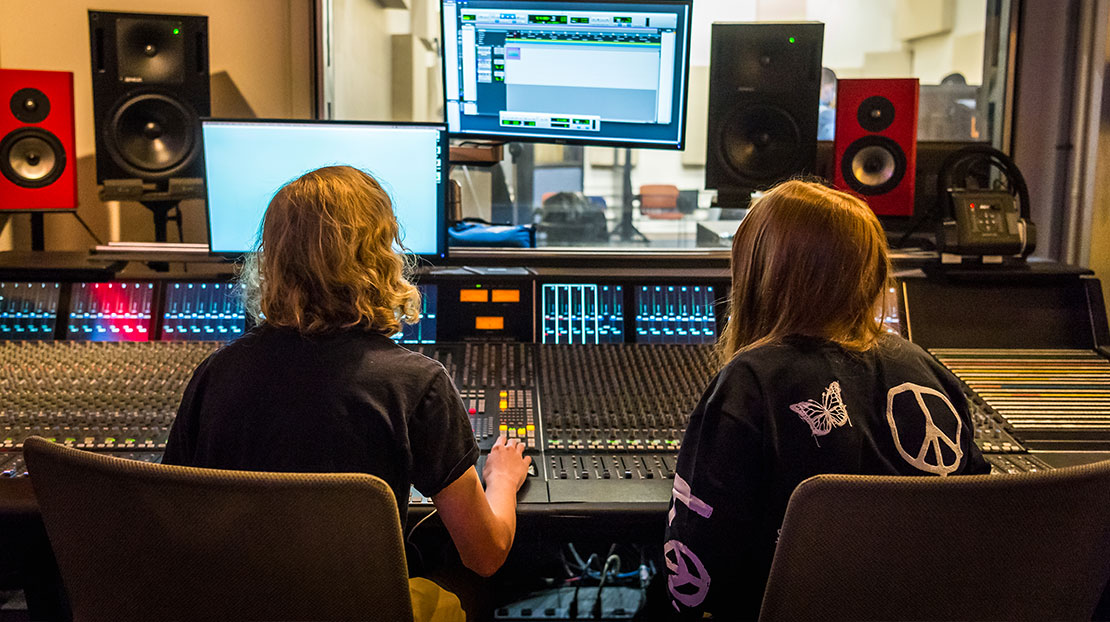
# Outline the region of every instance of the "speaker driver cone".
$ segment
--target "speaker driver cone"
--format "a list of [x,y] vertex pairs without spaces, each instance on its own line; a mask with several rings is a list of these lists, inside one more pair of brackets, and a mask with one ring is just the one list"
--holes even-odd
[[169,175],[192,160],[195,155],[197,141],[195,134],[199,123],[195,114],[180,101],[158,94],[145,94],[127,100],[117,108],[107,129],[107,145],[112,156],[121,167],[137,177],[147,177],[153,174]]
[[877,195],[889,192],[899,185],[906,172],[906,157],[899,145],[891,139],[881,136],[867,136],[857,140],[848,146],[841,162],[841,172],[845,181],[850,188],[865,195]]
[[37,128],[24,128],[10,133],[0,141],[0,174],[17,185],[28,188],[40,188],[50,185],[60,177],[65,167],[66,161],[64,148],[58,138],[47,131]]
[[799,129],[793,117],[786,111],[778,107],[762,104],[758,104],[737,110],[726,123],[721,136],[721,147],[723,158],[737,177],[756,186],[777,181],[796,170],[801,140]]

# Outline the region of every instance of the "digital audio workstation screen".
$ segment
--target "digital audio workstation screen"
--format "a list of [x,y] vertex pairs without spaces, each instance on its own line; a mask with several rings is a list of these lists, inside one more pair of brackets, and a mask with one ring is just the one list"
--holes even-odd
[[542,288],[542,344],[581,344],[620,343],[624,341],[623,288],[617,285],[577,284],[544,284]]
[[226,121],[202,120],[210,246],[214,253],[242,253],[252,249],[269,201],[281,186],[308,171],[331,165],[349,165],[372,174],[389,194],[403,235],[403,244],[412,254],[443,257],[446,251],[446,159],[448,147],[445,126],[433,124],[414,124],[313,122]]
[[60,292],[60,283],[30,282],[0,282],[0,340],[53,340]]
[[151,324],[151,314],[154,284],[150,283],[112,283],[74,283],[71,290],[70,311],[67,338],[73,340],[106,341],[148,341]]
[[526,139],[635,144],[639,146],[682,149],[684,130],[691,2],[617,3],[595,2],[534,2],[515,0],[443,0],[444,62],[448,130],[453,134],[521,137]]
[[434,344],[436,340],[436,318],[438,298],[437,285],[419,285],[418,288],[421,294],[421,319],[415,324],[402,324],[402,333],[393,337],[401,343],[410,344]]
[[714,311],[715,296],[713,286],[664,285],[640,286],[636,293],[636,342],[641,343],[672,343],[687,344],[714,343],[717,335],[716,319]]
[[242,335],[246,325],[246,315],[238,289],[232,283],[174,282],[166,284],[161,337],[162,341],[227,341]]

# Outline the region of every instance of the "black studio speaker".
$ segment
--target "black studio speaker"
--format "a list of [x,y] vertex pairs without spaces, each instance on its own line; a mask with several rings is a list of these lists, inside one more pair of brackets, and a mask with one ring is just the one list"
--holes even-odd
[[97,179],[103,199],[186,198],[203,197],[203,167],[199,118],[210,115],[207,16],[165,15],[89,11],[89,25],[96,138]]
[[816,157],[819,98],[824,24],[815,22],[797,23],[713,23],[712,30],[706,176],[706,188],[718,188],[719,204],[728,207],[745,203],[752,190],[763,189],[792,176],[813,171]]

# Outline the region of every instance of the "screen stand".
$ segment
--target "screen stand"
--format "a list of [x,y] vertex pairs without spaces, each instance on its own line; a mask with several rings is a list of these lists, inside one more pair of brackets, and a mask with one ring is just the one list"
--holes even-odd
[[624,151],[624,161],[622,169],[622,195],[623,199],[621,221],[610,235],[619,235],[621,242],[638,241],[648,243],[649,239],[633,225],[634,203],[634,197],[632,189],[632,172],[631,149],[627,147]]

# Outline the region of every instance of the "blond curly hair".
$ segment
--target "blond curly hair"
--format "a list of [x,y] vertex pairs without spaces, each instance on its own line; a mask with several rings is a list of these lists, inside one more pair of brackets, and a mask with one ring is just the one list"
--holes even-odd
[[356,327],[390,336],[400,331],[403,323],[418,322],[421,304],[419,291],[408,280],[413,260],[393,249],[403,249],[390,198],[375,179],[368,174],[351,166],[329,166],[309,172],[279,188],[268,205],[254,252],[248,254],[239,278],[246,310],[257,323],[293,329],[306,334]]

